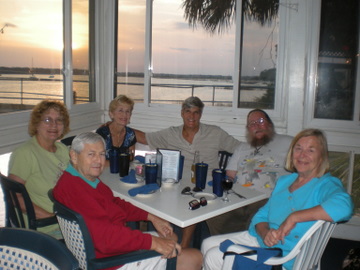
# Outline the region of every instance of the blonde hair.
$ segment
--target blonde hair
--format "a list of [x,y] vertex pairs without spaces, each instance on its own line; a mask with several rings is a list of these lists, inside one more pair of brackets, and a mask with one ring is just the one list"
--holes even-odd
[[133,109],[134,105],[134,101],[130,98],[125,95],[119,95],[111,101],[109,105],[109,112],[114,112],[119,104],[121,103],[128,104],[131,108],[131,112]]
[[70,130],[69,126],[70,124],[70,120],[67,108],[66,107],[62,102],[55,100],[43,100],[34,107],[31,114],[28,128],[28,132],[31,137],[37,134],[37,128],[42,119],[43,114],[49,110],[49,109],[53,109],[59,112],[59,113],[63,119],[63,134],[57,139],[60,139],[64,137]]
[[330,165],[329,163],[328,152],[327,140],[325,135],[321,130],[317,129],[305,129],[297,134],[292,141],[290,145],[286,160],[285,167],[285,169],[291,172],[295,172],[297,171],[293,163],[293,159],[292,159],[294,148],[296,144],[301,138],[306,137],[313,136],[317,138],[320,145],[321,151],[321,155],[322,163],[320,164],[320,168],[319,168],[317,177],[320,177],[329,171]]

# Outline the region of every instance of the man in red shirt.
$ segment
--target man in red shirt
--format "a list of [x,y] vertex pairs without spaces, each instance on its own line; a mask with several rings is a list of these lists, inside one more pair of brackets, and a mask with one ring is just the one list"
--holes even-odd
[[[173,232],[172,227],[168,222],[141,209],[113,195],[112,190],[98,179],[104,169],[105,159],[105,143],[101,136],[92,132],[87,132],[79,135],[73,140],[70,152],[71,163],[60,178],[53,192],[54,196],[58,201],[82,215],[88,228],[94,243],[97,258],[122,254],[141,249],[155,250],[159,252],[162,256],[124,265],[120,269],[142,269],[149,267],[160,269],[166,269],[166,259],[178,256],[177,263],[177,269],[201,269],[202,259],[201,253],[195,249],[182,249],[176,241],[177,237]],[[126,222],[145,220],[151,221],[157,231],[156,235],[134,230],[126,226]]]

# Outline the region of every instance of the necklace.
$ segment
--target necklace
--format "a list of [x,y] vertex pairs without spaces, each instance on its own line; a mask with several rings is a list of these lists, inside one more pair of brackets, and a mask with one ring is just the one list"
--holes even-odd
[[112,138],[113,138],[113,146],[118,147],[120,147],[122,144],[122,140],[121,140],[124,134],[125,129],[123,129],[117,132],[113,129],[114,130],[110,130]]
[[254,156],[258,154],[259,154],[260,150],[263,146],[263,145],[259,147],[255,147],[254,154]]

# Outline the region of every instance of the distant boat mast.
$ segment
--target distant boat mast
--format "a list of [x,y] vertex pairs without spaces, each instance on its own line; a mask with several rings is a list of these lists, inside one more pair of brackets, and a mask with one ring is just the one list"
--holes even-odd
[[29,72],[31,75],[30,74],[30,79],[38,80],[37,79],[37,78],[34,74],[33,59],[32,57],[32,64],[30,70],[29,68]]

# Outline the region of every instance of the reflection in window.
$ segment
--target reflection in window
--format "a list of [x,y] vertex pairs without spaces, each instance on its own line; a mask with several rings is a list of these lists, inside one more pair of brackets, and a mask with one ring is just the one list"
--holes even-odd
[[134,0],[130,1],[122,0],[118,0],[118,40],[117,63],[117,74],[116,78],[117,84],[116,95],[124,94],[132,98],[136,102],[143,102],[144,96],[144,64],[145,42],[145,28],[146,6],[146,1],[142,0]]
[[0,12],[0,113],[30,109],[41,100],[46,98],[63,100],[63,87],[61,71],[62,67],[62,51],[63,47],[62,34],[62,0],[55,0],[51,1],[45,0],[32,1],[12,0],[2,0]]
[[84,103],[92,101],[95,101],[95,97],[91,95],[89,81],[89,0],[72,0],[72,49],[73,71],[73,91],[74,103]]
[[315,118],[346,120],[354,120],[354,107],[356,87],[356,73],[358,56],[359,24],[359,0],[347,0],[345,5],[343,0],[330,0],[328,1],[322,1],[320,37],[318,73],[318,83],[316,91],[316,99]]

